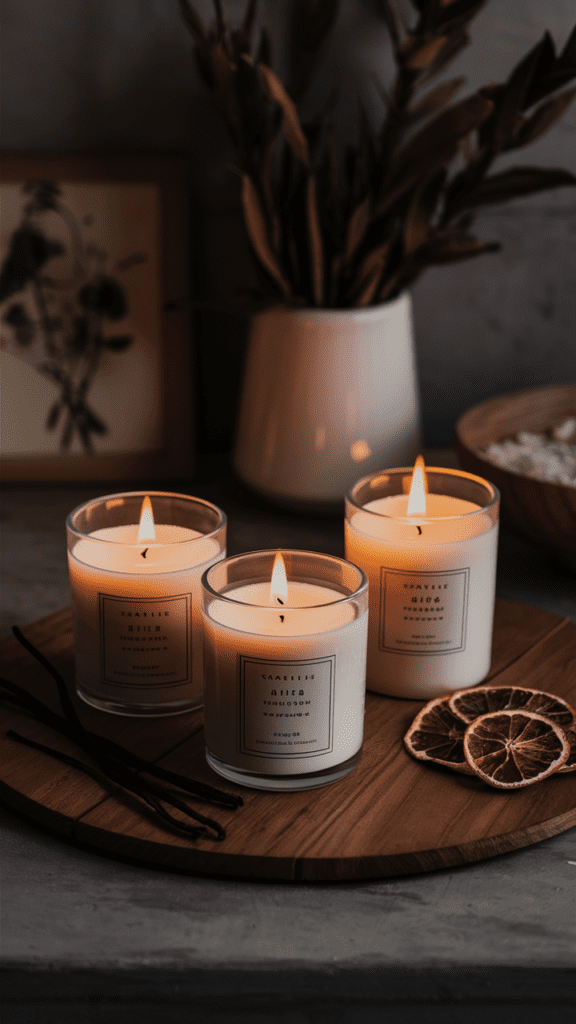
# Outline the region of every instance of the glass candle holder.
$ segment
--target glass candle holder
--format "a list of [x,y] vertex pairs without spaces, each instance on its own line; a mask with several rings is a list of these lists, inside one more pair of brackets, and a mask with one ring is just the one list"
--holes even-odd
[[345,506],[345,556],[364,570],[369,578],[369,625],[367,667],[367,689],[387,695],[427,700],[480,682],[489,672],[494,608],[499,505],[499,492],[490,482],[469,473],[435,467],[426,470],[428,491],[425,515],[406,515],[406,501],[413,473],[412,468],[395,468],[360,479],[347,495]]
[[200,578],[206,567],[226,557],[226,516],[218,507],[195,497],[163,492],[134,492],[104,496],[77,507],[67,518],[68,564],[73,606],[77,693],[90,705],[115,714],[135,716],[164,716],[188,711],[202,705],[202,634]]
[[303,790],[328,784],[350,773],[361,758],[364,714],[368,583],[363,571],[342,559],[314,552],[280,551],[287,572],[284,591],[271,582],[277,551],[253,552],[230,558],[208,569],[202,577],[202,611],[204,626],[204,691],[206,758],[213,769],[225,778],[249,787],[267,790]]

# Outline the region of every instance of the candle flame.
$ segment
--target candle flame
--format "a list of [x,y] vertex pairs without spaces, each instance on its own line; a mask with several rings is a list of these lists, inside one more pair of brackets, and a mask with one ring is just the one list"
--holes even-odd
[[271,579],[270,596],[270,603],[285,605],[287,601],[288,593],[287,579],[284,561],[279,551],[275,557]]
[[142,504],[139,524],[138,543],[149,540],[155,540],[155,529],[152,506],[149,496],[146,496]]
[[407,511],[407,515],[426,515],[426,502],[427,484],[424,459],[420,454],[415,463],[411,483]]

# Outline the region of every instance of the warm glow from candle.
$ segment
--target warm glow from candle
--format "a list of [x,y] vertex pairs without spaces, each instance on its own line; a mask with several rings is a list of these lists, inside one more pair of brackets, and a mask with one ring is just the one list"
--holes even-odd
[[424,460],[422,456],[418,456],[414,467],[410,489],[407,510],[407,515],[426,515],[426,496],[427,486]]
[[288,594],[287,580],[284,562],[281,554],[278,552],[275,558],[271,580],[270,593],[270,604],[279,604],[286,605]]
[[155,529],[152,506],[149,496],[146,496],[143,502],[140,517],[138,537],[138,543],[151,540],[155,540]]

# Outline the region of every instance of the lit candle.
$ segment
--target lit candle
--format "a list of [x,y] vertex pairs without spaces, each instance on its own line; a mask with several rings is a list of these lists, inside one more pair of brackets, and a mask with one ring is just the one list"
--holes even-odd
[[493,485],[471,474],[449,469],[426,469],[420,456],[413,471],[396,468],[359,480],[346,499],[345,539],[346,557],[365,571],[369,580],[369,630],[367,664],[367,688],[391,696],[427,699],[480,682],[489,671],[494,607],[499,495]]
[[101,497],[74,510],[67,519],[69,573],[73,603],[77,690],[80,696],[90,705],[119,714],[152,716],[178,713],[202,705],[202,636],[200,580],[206,567],[225,557],[226,517],[217,507],[199,499],[161,492],[133,493]]
[[205,687],[204,691],[206,754],[209,764],[224,777],[256,789],[305,789],[330,783],[350,772],[360,760],[363,734],[367,619],[367,581],[362,571],[341,559],[311,552],[254,552],[231,558],[208,570],[203,577]]

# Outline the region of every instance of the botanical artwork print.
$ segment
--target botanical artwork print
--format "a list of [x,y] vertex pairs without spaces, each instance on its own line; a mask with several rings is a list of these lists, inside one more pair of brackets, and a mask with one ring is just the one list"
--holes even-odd
[[[0,349],[26,363],[53,386],[47,387],[41,429],[57,440],[55,454],[88,455],[114,447],[114,415],[127,417],[130,405],[130,381],[134,379],[134,363],[128,364],[126,355],[136,348],[137,313],[133,299],[144,291],[141,267],[151,261],[150,246],[131,247],[128,226],[137,218],[134,212],[127,214],[124,226],[117,212],[122,203],[122,184],[117,197],[113,195],[114,186],[72,186],[47,179],[21,183],[1,205],[10,212],[9,229],[3,228],[0,256]],[[160,415],[152,377],[159,375],[150,352],[138,352],[138,362],[142,368],[143,393],[154,419]],[[125,378],[125,408],[118,411],[118,400],[108,402],[102,388],[120,374]],[[128,210],[136,210],[137,202],[125,192]],[[119,224],[119,239],[112,236],[114,223]],[[145,231],[135,242],[148,242]],[[108,210],[106,205],[109,194],[113,196]]]

